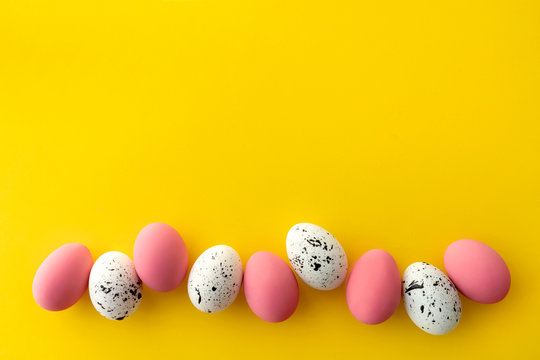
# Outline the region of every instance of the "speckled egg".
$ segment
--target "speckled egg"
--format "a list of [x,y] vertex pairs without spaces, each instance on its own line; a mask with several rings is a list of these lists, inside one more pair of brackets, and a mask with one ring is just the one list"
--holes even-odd
[[243,269],[241,259],[237,252],[232,248],[226,245],[218,245],[210,248],[201,254],[195,262],[191,270],[188,281],[188,294],[191,301],[198,310],[208,313],[215,313],[223,310],[233,303],[239,293],[242,282]]
[[89,279],[89,294],[93,305],[100,314],[109,319],[116,320],[122,320],[135,312],[141,302],[142,294],[142,283],[135,270],[134,262],[126,255],[120,252],[112,251],[104,254],[97,259],[92,268]]
[[443,335],[453,330],[457,325],[461,316],[461,301],[457,289],[451,281],[443,272],[433,265],[423,262],[417,262],[410,265],[405,271],[403,277],[402,286],[404,305],[409,316],[414,323],[425,332],[435,335]]
[[337,288],[346,278],[348,264],[346,255],[344,250],[340,243],[326,230],[316,225],[308,223],[299,223],[291,228],[287,234],[286,245],[288,257],[292,267],[298,276],[306,283],[312,287],[321,290],[331,290]]

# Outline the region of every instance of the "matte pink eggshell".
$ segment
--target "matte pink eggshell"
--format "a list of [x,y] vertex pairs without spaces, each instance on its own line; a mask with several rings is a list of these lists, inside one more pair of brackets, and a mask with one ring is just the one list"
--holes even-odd
[[394,259],[388,252],[378,249],[367,251],[356,263],[351,271],[347,284],[346,293],[348,307],[355,318],[363,323],[372,325],[381,323],[390,318],[397,308],[399,304],[401,296],[401,276],[397,265]]
[[456,241],[449,245],[444,254],[444,263],[447,274],[462,294],[473,301],[486,304],[495,303],[503,299],[507,294],[510,288],[511,279],[509,270],[505,262],[502,258],[494,249],[483,243],[475,240],[464,239]]
[[188,264],[188,255],[186,246],[180,234],[172,227],[166,224],[160,223],[152,223],[143,228],[138,235],[135,242],[133,255],[136,272],[146,286],[158,292],[165,292],[170,291],[178,287],[185,277]]
[[86,246],[76,243],[72,243],[61,246],[51,253],[40,265],[34,277],[32,289],[34,298],[38,305],[47,310],[52,311],[58,311],[66,309],[75,304],[81,297],[84,293],[88,285],[89,276],[93,263],[92,255]]
[[264,320],[270,322],[280,322],[285,320],[293,314],[298,304],[299,292],[297,281],[292,271],[285,261],[276,255],[269,252],[261,251],[252,255],[248,261],[244,273],[244,291],[247,302],[252,311],[259,317]]

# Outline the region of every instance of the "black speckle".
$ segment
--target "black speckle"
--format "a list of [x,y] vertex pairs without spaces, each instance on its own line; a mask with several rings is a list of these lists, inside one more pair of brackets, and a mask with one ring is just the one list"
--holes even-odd
[[322,244],[320,240],[316,239],[307,239],[306,241],[311,245],[315,247],[320,247]]
[[114,320],[122,320],[126,317],[124,316],[122,317],[117,318]]
[[212,286],[212,291],[216,291],[218,289],[214,286]]
[[318,263],[314,263],[314,271],[318,271],[321,266],[322,265]]
[[142,294],[140,293],[138,293],[137,298],[140,299],[142,298]]
[[424,305],[421,305],[420,309],[422,314],[424,311]]
[[408,293],[413,290],[418,289],[423,289],[424,287],[424,283],[418,284],[416,280],[413,280],[409,285],[405,291],[405,293]]
[[202,301],[202,298],[200,292],[198,288],[195,288],[196,291],[198,296],[198,303],[199,305]]

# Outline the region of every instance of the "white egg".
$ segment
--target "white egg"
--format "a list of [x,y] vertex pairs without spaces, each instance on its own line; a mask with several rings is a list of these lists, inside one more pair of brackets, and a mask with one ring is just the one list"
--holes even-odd
[[129,316],[135,312],[141,301],[142,295],[142,282],[139,278],[135,270],[134,262],[126,255],[120,252],[112,251],[104,254],[99,257],[94,264],[91,270],[89,278],[89,294],[93,305],[100,314],[109,319],[116,320],[121,320]]
[[308,223],[301,223],[293,226],[287,234],[286,243],[287,254],[292,267],[298,276],[306,283],[312,287],[321,290],[331,290],[336,288],[345,280],[348,264],[346,255],[344,250],[340,243],[326,230],[316,225]]
[[237,252],[232,248],[226,245],[218,245],[210,248],[201,254],[195,262],[191,270],[188,281],[188,294],[191,301],[198,310],[208,313],[215,313],[223,310],[233,303],[239,293],[242,281],[243,271],[241,259]]
[[453,330],[457,325],[461,316],[461,301],[457,289],[451,281],[443,272],[433,265],[423,262],[417,262],[412,264],[405,270],[402,283],[404,305],[409,316],[414,323],[425,332],[435,335],[443,335]]

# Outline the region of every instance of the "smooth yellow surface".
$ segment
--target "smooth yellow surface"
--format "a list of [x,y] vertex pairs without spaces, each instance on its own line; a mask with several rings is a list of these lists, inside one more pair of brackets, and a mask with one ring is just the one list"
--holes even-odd
[[[2,0],[0,9],[0,358],[144,358],[209,359],[261,358],[327,359],[393,357],[421,359],[494,358],[538,358],[540,198],[540,9],[539,1],[326,1],[306,0],[52,1]],[[56,314],[40,309],[32,299],[31,284],[35,270],[52,249],[69,242],[86,243],[94,257],[114,249],[131,255],[137,231],[155,220],[171,224],[185,237],[191,264],[203,250],[218,243],[236,247],[244,262],[257,250],[273,251],[286,259],[285,235],[295,222],[315,222],[332,232],[345,247],[351,265],[367,250],[381,247],[393,254],[401,270],[414,261],[428,261],[441,268],[445,247],[456,239],[471,238],[487,242],[505,258],[512,272],[512,291],[501,304],[482,305],[463,299],[463,318],[456,330],[442,338],[425,334],[410,321],[402,305],[388,322],[374,327],[361,324],[347,310],[344,285],[332,292],[319,292],[300,283],[301,300],[295,315],[283,324],[267,324],[251,313],[242,294],[226,312],[210,315],[198,312],[188,300],[185,282],[174,292],[162,294],[146,289],[141,307],[131,318],[118,322],[103,319],[93,308],[87,293],[73,308]]]

